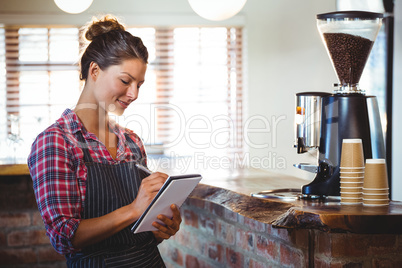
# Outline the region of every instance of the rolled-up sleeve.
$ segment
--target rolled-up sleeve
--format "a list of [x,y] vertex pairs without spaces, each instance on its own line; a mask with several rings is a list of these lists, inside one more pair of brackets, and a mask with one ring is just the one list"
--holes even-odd
[[80,221],[81,201],[81,196],[78,179],[73,168],[71,153],[69,152],[67,143],[61,132],[48,130],[40,134],[33,143],[30,154],[28,158],[28,165],[33,182],[33,186],[37,204],[45,225],[47,234],[53,247],[61,254],[71,253],[76,251],[71,242]]

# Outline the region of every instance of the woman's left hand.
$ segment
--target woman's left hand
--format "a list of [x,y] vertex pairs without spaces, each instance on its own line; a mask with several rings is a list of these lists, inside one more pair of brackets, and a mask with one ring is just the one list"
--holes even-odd
[[168,239],[176,234],[180,227],[182,220],[180,212],[177,206],[173,204],[170,207],[173,213],[173,214],[172,218],[169,218],[163,215],[158,215],[157,219],[162,223],[159,223],[156,221],[152,223],[153,226],[159,230],[153,231],[154,235],[158,242],[159,243],[166,239]]

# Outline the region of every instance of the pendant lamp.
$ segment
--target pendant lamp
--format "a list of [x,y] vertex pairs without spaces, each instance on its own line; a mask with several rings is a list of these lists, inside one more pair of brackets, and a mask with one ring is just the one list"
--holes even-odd
[[188,0],[191,7],[198,15],[206,19],[214,21],[219,21],[227,19],[235,15],[242,9],[245,4],[247,0]]
[[84,11],[89,8],[90,5],[92,4],[93,0],[54,0],[55,4],[62,10],[67,13],[76,14],[80,13]]
[[337,0],[336,2],[337,10],[341,11],[350,10],[368,11],[370,12],[383,13],[385,12],[383,0]]

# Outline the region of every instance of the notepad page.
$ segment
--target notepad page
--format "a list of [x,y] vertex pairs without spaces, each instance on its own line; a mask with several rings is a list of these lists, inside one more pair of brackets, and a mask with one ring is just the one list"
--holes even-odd
[[152,222],[157,221],[157,215],[162,214],[168,217],[172,217],[173,213],[170,207],[172,204],[176,204],[179,208],[186,199],[193,190],[201,178],[198,181],[193,178],[187,179],[181,179],[172,181],[165,189],[161,195],[158,199],[152,206],[145,217],[134,232],[137,233],[147,231],[151,231],[158,230],[152,226]]

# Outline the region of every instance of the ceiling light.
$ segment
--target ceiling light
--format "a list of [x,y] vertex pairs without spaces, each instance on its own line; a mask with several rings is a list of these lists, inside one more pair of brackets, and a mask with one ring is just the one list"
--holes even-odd
[[188,0],[191,7],[198,15],[206,19],[214,21],[218,21],[227,19],[235,15],[242,9],[245,4],[247,0]]
[[383,13],[385,12],[383,2],[382,0],[337,0],[336,3],[337,8],[339,11],[352,10],[367,11],[372,12]]
[[89,8],[90,5],[92,4],[93,0],[54,0],[54,1],[59,8],[65,12],[73,14],[77,14],[82,12]]

